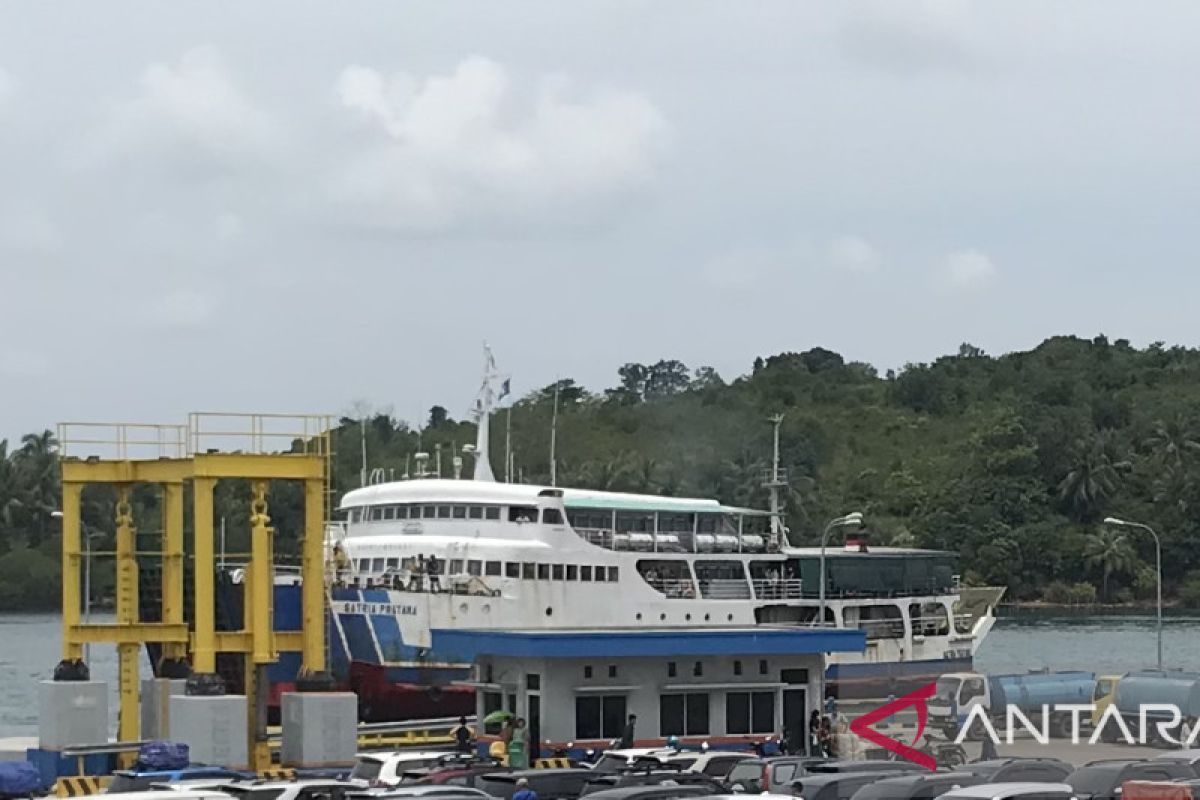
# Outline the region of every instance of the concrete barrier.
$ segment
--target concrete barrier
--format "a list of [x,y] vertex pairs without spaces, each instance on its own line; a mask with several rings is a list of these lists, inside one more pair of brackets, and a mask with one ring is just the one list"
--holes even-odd
[[106,788],[112,780],[112,776],[74,776],[59,778],[55,783],[54,792],[57,797],[78,797],[99,794]]

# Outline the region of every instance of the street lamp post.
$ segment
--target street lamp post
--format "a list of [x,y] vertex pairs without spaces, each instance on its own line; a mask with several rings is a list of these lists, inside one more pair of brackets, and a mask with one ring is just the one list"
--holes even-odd
[[1157,667],[1159,671],[1163,670],[1162,617],[1162,574],[1161,543],[1158,535],[1149,525],[1128,521],[1113,517],[1106,517],[1103,524],[1118,527],[1140,529],[1150,533],[1154,540],[1156,551],[1156,567],[1157,587],[1156,610],[1157,636]]
[[819,625],[823,626],[825,622],[826,602],[826,548],[828,536],[834,529],[842,527],[857,527],[862,524],[863,516],[861,512],[854,512],[831,520],[824,529],[821,541],[819,576]]

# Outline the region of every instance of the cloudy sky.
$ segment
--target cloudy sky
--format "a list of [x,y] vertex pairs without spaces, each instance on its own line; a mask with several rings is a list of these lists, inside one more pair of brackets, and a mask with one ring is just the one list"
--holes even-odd
[[613,384],[618,364],[667,357],[740,375],[756,355],[821,345],[886,368],[938,356],[967,340],[993,353],[1032,346],[1049,334],[1074,333],[1196,345],[1196,223],[1200,186],[1199,5],[1185,2],[667,2],[120,2],[12,2],[0,9],[0,437],[71,419],[180,420],[194,408],[344,412],[360,399],[415,420],[434,402],[465,414],[476,385],[485,338],[520,392],[568,375],[596,389]]

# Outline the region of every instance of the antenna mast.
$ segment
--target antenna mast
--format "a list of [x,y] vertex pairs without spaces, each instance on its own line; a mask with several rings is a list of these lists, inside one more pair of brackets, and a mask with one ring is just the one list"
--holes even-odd
[[777,414],[767,418],[773,425],[773,446],[772,465],[763,485],[769,490],[771,521],[771,534],[776,547],[781,544],[785,533],[782,517],[782,503],[780,489],[787,487],[787,476],[780,466],[780,428],[785,415]]
[[554,392],[554,396],[550,443],[550,482],[552,487],[557,487],[556,454],[556,436],[560,386],[560,382],[556,379]]

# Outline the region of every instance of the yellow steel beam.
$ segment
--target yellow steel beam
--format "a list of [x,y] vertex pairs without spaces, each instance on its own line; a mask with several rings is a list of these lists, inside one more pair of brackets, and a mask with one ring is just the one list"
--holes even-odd
[[144,482],[149,483],[178,482],[191,477],[194,469],[192,459],[181,458],[177,459],[138,460],[91,460],[64,459],[60,462],[64,482],[111,484]]
[[[167,482],[162,484],[163,507],[162,566],[162,621],[168,624],[180,624],[184,622],[184,518],[182,482]],[[178,643],[170,643],[164,649],[164,658],[181,659],[186,658],[186,648]]]
[[193,455],[194,469],[192,474],[198,478],[235,478],[269,480],[293,480],[322,479],[324,472],[324,461],[320,456],[305,454],[282,454],[276,455],[211,453]]
[[214,640],[215,626],[215,599],[213,521],[213,492],[216,480],[210,477],[195,479],[193,483],[194,507],[193,523],[194,531],[194,613],[195,639],[193,653],[193,669],[199,673],[215,673],[216,665]]
[[82,484],[64,480],[62,487],[63,494],[62,519],[63,530],[62,543],[62,597],[63,635],[63,659],[70,661],[82,659],[82,642],[71,634],[73,629],[78,626],[81,614],[81,521],[80,512]]
[[304,645],[302,659],[302,671],[311,674],[327,670],[325,654],[325,621],[324,518],[324,480],[311,479],[305,481],[305,530],[302,545],[302,628],[304,632]]
[[247,605],[246,628],[251,632],[253,643],[253,664],[267,664],[276,660],[272,638],[273,573],[272,554],[272,530],[269,526],[266,498],[267,482],[259,479],[252,484],[251,517],[252,556],[249,571],[253,576],[253,602]]
[[[254,645],[252,634],[248,631],[217,631],[214,638],[216,652],[225,653],[253,653]],[[275,646],[276,652],[302,652],[303,646],[303,631],[274,631]]]
[[71,640],[81,645],[85,643],[114,643],[118,644],[163,643],[186,644],[189,640],[189,630],[185,623],[170,624],[164,623],[140,622],[132,625],[119,623],[89,624],[75,624],[63,627]]

